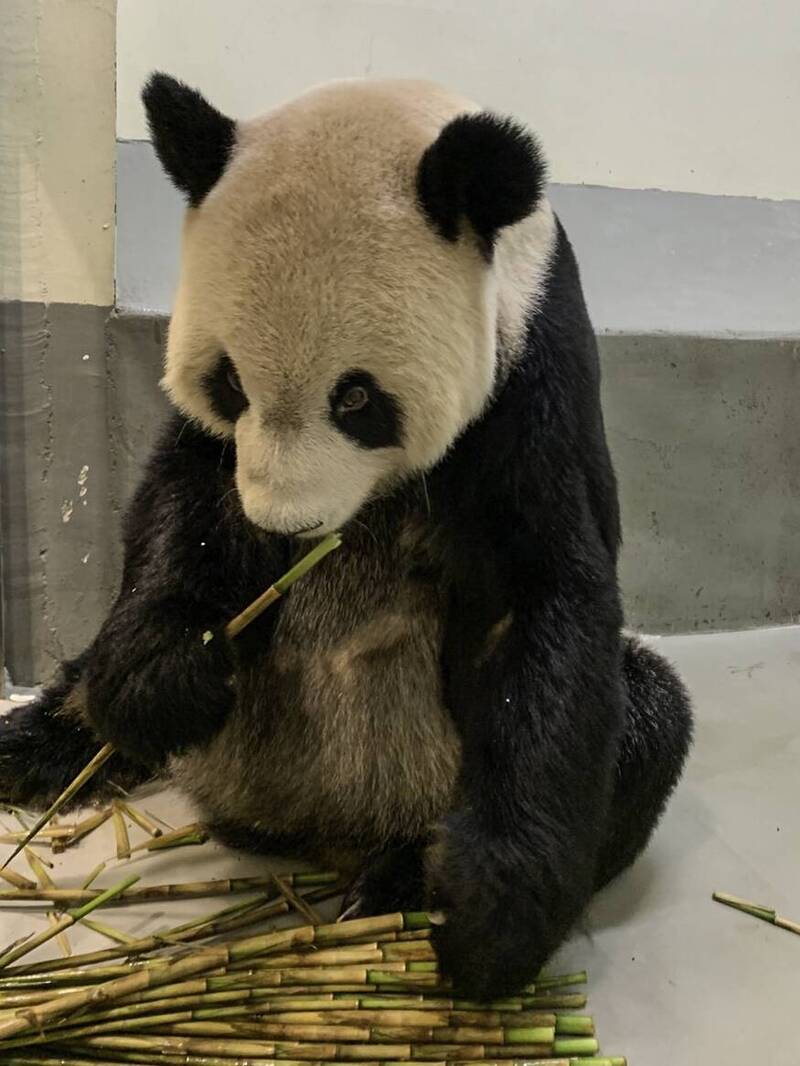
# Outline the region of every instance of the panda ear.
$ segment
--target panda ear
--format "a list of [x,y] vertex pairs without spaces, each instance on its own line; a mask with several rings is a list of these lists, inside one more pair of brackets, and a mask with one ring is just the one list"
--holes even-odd
[[236,123],[218,111],[198,92],[172,77],[162,73],[153,73],[141,93],[154,148],[165,171],[176,187],[185,194],[191,206],[197,207],[220,178],[229,160],[235,141]]
[[483,112],[458,116],[445,126],[434,143],[424,151],[417,173],[417,191],[419,200],[427,216],[443,237],[451,241],[458,240],[461,219],[466,218],[489,253],[499,230],[524,218],[533,212],[542,195],[546,181],[546,166],[537,141],[524,128],[510,120]]

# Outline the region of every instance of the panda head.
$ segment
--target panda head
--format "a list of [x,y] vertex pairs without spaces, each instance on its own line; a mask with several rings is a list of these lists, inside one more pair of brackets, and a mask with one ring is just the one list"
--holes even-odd
[[256,120],[235,122],[214,109],[200,94],[168,76],[155,74],[143,94],[155,149],[170,179],[187,197],[179,286],[169,332],[164,386],[177,407],[212,433],[236,441],[236,483],[246,516],[263,529],[289,535],[317,536],[345,525],[367,501],[434,466],[487,405],[506,364],[511,365],[545,281],[556,228],[544,195],[544,166],[535,140],[525,131],[427,83],[348,81],[322,86]]

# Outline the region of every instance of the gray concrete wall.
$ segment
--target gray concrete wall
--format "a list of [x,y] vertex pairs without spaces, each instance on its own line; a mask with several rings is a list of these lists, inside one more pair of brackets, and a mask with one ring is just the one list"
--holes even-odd
[[[652,633],[721,629],[798,621],[800,611],[800,340],[608,335],[600,338],[607,430],[620,482],[625,534],[621,576],[629,624]],[[0,304],[4,348],[0,440],[8,663],[15,681],[28,682],[48,677],[58,657],[76,654],[92,637],[113,596],[120,568],[119,527],[121,511],[131,494],[167,406],[158,385],[166,319],[150,315],[111,315],[104,308]]]
[[[552,185],[549,193],[576,250],[591,316],[597,332],[739,336],[800,336],[800,202],[572,185]],[[118,143],[117,188],[117,306],[124,310],[168,313],[177,279],[183,200],[164,177],[148,141]]]

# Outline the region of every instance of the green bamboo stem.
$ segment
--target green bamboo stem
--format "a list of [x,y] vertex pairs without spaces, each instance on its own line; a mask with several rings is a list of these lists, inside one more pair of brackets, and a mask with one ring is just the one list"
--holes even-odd
[[[330,533],[305,555],[287,572],[238,615],[226,625],[225,631],[227,638],[234,638],[249,624],[278,599],[300,578],[332,551],[340,546],[342,537],[337,533]],[[204,643],[208,643],[214,635],[209,631],[203,635]]]
[[70,927],[107,901],[113,898],[138,879],[138,875],[132,875],[113,887],[106,890],[96,898],[80,907],[67,911],[48,928],[41,933],[27,940],[23,944],[5,951],[0,957],[0,969],[4,968],[21,957],[55,937]]
[[780,915],[774,910],[729,894],[719,892],[715,892],[711,895],[713,900],[786,930],[800,935],[800,923],[795,922]]
[[[408,925],[416,929],[425,919],[425,915],[396,913],[389,915],[313,927],[309,926],[278,931],[207,948],[167,963],[149,961],[128,975],[108,981],[89,990],[79,990],[67,995],[58,997],[47,1003],[17,1011],[13,1017],[0,1020],[0,1039],[10,1039],[30,1029],[41,1030],[53,1022],[92,1005],[112,1002],[122,996],[149,988],[167,984],[226,966],[229,962],[290,949],[300,944],[326,946],[348,941],[349,936],[360,936],[368,933],[403,929]],[[420,978],[436,976],[421,974]]]
[[12,853],[1,865],[4,870],[9,864],[52,818],[83,786],[108,760],[114,752],[113,745],[105,744],[52,804],[36,821],[29,831],[25,840],[17,845]]

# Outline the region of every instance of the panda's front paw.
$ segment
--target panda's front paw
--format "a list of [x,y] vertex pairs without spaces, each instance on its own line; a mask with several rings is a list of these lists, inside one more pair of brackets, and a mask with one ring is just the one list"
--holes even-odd
[[466,815],[446,828],[441,838],[427,853],[428,900],[434,910],[443,912],[443,922],[433,927],[433,940],[443,976],[450,979],[457,995],[471,1000],[486,1001],[517,993],[534,980],[554,946],[536,901],[535,871],[511,842],[485,837]]

